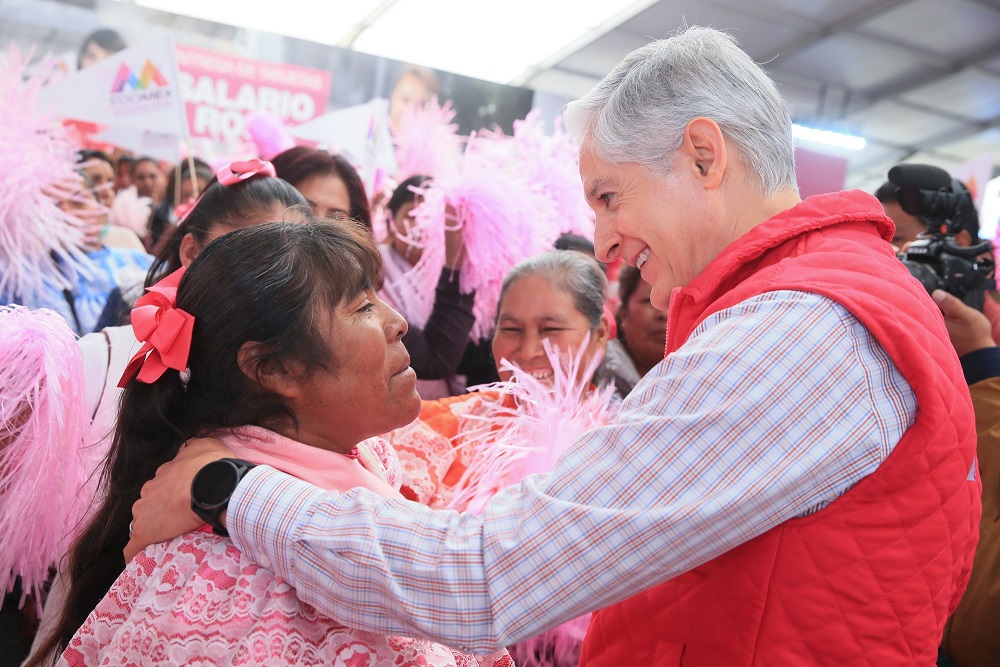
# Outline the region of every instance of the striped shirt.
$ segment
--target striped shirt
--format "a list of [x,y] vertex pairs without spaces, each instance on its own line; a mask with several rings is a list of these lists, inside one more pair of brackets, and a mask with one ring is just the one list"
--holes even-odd
[[424,636],[467,652],[483,652],[531,636],[582,613],[607,606],[700,565],[782,523],[830,503],[879,466],[915,419],[916,403],[912,390],[870,333],[844,307],[818,295],[783,290],[764,294],[712,315],[699,326],[684,345],[653,369],[625,400],[618,422],[589,432],[563,455],[553,473],[533,476],[495,496],[482,516],[434,510],[412,502],[382,499],[362,489],[343,494],[324,492],[267,467],[255,468],[237,490],[229,506],[229,529],[240,549],[296,586],[299,596],[349,626],[388,634]]

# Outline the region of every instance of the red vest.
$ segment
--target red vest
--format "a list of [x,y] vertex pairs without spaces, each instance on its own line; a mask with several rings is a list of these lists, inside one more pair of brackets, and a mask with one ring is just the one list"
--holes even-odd
[[869,329],[911,386],[919,407],[916,420],[881,466],[821,511],[785,523],[680,576],[594,614],[580,662],[589,667],[632,665],[671,666],[933,665],[944,625],[966,587],[978,534],[981,486],[970,478],[976,447],[974,416],[962,372],[935,304],[895,257],[887,240],[893,229],[874,197],[856,191],[813,197],[759,225],[723,251],[691,284],[671,295],[667,352],[676,351],[707,316],[764,292],[795,290],[821,294],[843,305]]

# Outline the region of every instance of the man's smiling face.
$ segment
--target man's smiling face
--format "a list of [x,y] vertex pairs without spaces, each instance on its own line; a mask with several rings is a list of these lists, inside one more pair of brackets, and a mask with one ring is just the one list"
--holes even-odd
[[640,269],[643,279],[652,286],[650,301],[657,309],[666,310],[672,289],[689,284],[726,245],[713,230],[705,200],[701,196],[700,182],[690,173],[694,166],[682,156],[676,157],[673,170],[662,176],[654,175],[638,163],[610,163],[597,156],[584,143],[580,156],[580,172],[588,202],[596,214],[595,244],[597,257],[604,262],[620,257]]

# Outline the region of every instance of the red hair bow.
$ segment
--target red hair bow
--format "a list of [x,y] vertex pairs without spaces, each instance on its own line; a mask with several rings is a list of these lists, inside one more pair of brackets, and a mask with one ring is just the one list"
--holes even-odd
[[175,307],[177,288],[185,269],[182,267],[148,289],[148,293],[139,298],[131,314],[132,326],[138,340],[144,343],[128,364],[118,385],[121,389],[134,377],[144,383],[152,383],[159,379],[168,368],[185,371],[188,363],[194,323],[194,316]]
[[222,167],[216,174],[218,181],[224,186],[228,186],[233,185],[257,175],[262,175],[272,177],[276,177],[276,170],[270,162],[255,158],[250,160],[231,163]]

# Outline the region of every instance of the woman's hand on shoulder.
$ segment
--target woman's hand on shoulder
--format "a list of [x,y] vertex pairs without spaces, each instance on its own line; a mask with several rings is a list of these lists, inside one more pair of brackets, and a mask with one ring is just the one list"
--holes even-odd
[[126,563],[149,545],[170,540],[198,528],[204,523],[191,509],[191,485],[194,477],[205,464],[233,455],[222,441],[212,438],[198,438],[190,440],[183,445],[175,458],[159,467],[154,478],[143,484],[140,497],[133,505],[132,511],[133,519],[130,529],[130,539],[124,551]]

